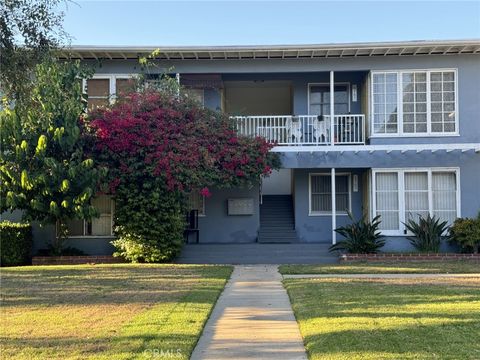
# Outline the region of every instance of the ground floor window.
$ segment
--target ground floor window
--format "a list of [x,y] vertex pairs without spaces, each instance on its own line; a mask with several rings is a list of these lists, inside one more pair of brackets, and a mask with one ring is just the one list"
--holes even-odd
[[197,191],[193,191],[195,192],[190,193],[188,199],[188,209],[191,210],[197,210],[199,216],[205,216],[205,196],[203,196]]
[[458,169],[443,169],[435,168],[433,169],[384,169],[373,170],[373,214],[381,216],[380,228],[384,234],[398,235],[405,234],[405,226],[402,224],[410,219],[416,220],[421,216],[434,215],[451,224],[459,215],[459,183],[458,179],[459,173]]
[[96,208],[99,213],[99,217],[95,218],[90,221],[78,220],[72,220],[67,222],[68,232],[69,230],[69,236],[113,236],[113,224],[114,202],[110,195],[100,195],[92,200],[92,205]]
[[[310,188],[309,215],[327,215],[332,213],[332,196],[331,175],[327,174],[310,174]],[[336,209],[338,214],[345,214],[351,210],[351,199],[350,178],[350,174],[337,174],[335,178]]]

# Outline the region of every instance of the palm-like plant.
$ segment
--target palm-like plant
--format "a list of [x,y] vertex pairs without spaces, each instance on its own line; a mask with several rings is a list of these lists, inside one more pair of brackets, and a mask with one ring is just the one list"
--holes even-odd
[[426,217],[419,215],[418,222],[410,218],[404,225],[414,235],[407,238],[413,246],[420,252],[439,252],[442,236],[449,228],[446,221],[441,221],[439,217],[434,216],[432,217],[429,213]]
[[337,228],[335,231],[346,239],[340,241],[329,248],[329,251],[334,251],[338,250],[345,251],[349,253],[377,253],[380,248],[384,246],[385,241],[379,230],[379,226],[381,222],[380,215],[373,218],[371,223],[365,215],[360,219],[356,221],[355,220],[349,211],[348,215],[352,222],[351,224]]

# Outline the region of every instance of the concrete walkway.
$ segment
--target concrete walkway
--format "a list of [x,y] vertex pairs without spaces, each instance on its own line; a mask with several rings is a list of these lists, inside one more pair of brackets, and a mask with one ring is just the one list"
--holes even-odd
[[191,356],[191,360],[206,359],[231,359],[240,360],[245,359],[306,360],[307,358],[300,333],[286,292],[281,283],[282,277],[278,272],[276,265],[240,265],[235,267],[233,274],[217,303]]
[[291,278],[358,278],[363,279],[361,278],[379,279],[377,278],[386,279],[403,279],[426,278],[457,278],[474,277],[472,278],[480,277],[480,273],[453,274],[449,273],[413,273],[381,274],[375,274],[286,274],[282,277],[286,279]]

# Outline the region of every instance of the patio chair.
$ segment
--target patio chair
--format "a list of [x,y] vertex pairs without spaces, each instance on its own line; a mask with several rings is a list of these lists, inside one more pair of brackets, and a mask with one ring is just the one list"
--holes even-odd
[[286,121],[286,127],[288,140],[293,138],[294,143],[300,143],[303,135],[302,128],[302,124],[300,121],[292,119],[293,118],[288,118]]
[[317,142],[322,143],[326,143],[328,140],[329,130],[329,126],[328,128],[327,123],[324,119],[323,116],[319,115],[318,118],[313,121],[313,135]]

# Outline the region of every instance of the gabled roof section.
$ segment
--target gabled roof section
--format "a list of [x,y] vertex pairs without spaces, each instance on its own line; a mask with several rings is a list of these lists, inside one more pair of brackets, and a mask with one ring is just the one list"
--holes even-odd
[[236,46],[207,46],[161,47],[149,46],[145,47],[127,46],[73,46],[60,51],[60,58],[93,59],[134,59],[151,54],[155,50],[160,50],[159,55],[155,58],[165,60],[227,60],[232,59],[236,60],[251,59],[297,59],[320,58],[343,58],[366,57],[443,55],[470,54],[480,54],[480,39],[472,39],[470,40],[421,41],[391,42],[350,43],[336,44],[296,45]]

